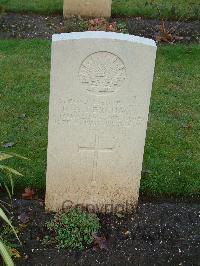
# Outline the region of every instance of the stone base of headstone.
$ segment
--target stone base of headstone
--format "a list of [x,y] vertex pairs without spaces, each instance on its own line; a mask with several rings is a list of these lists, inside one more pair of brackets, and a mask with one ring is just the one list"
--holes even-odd
[[111,15],[111,8],[112,0],[85,0],[87,1],[79,0],[64,0],[63,14],[65,18],[68,18],[73,16],[90,17],[102,17],[109,18]]

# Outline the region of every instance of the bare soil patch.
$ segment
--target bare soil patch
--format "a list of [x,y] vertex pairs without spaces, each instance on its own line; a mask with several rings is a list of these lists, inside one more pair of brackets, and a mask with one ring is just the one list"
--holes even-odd
[[[48,16],[35,14],[28,14],[8,13],[2,15],[0,19],[0,39],[33,39],[37,38],[42,39],[51,39],[52,34],[64,32],[83,31],[87,30],[87,20],[73,19],[64,20],[61,15]],[[116,21],[119,25],[123,24],[124,28],[123,30],[128,32],[131,34],[142,36],[154,39],[156,40],[161,33],[161,28],[162,20],[154,20],[144,19],[140,18],[119,18],[111,19],[110,22]],[[166,30],[174,37],[172,42],[179,43],[188,43],[199,42],[200,38],[200,22],[198,21],[181,22],[177,21],[166,21],[165,26]]]
[[[17,227],[25,217],[29,219],[25,222],[25,226],[22,226],[20,238],[23,243],[23,247],[18,249],[21,253],[22,257],[17,262],[18,265],[116,265],[200,265],[200,205],[196,203],[161,203],[151,202],[145,203],[140,202],[136,214],[125,216],[99,215],[102,228],[100,234],[106,237],[108,250],[104,250],[96,249],[92,246],[83,251],[75,250],[66,250],[58,249],[55,245],[45,246],[42,239],[49,234],[46,227],[46,222],[51,219],[52,215],[44,212],[44,201],[40,199],[36,200],[30,200],[14,199],[13,217]],[[18,219],[23,216],[23,219]]]

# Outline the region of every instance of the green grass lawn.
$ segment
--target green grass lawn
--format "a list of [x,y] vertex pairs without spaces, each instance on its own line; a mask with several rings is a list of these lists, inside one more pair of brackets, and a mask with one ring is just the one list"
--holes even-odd
[[[150,112],[144,159],[144,168],[152,171],[142,177],[141,192],[147,195],[151,194],[159,196],[197,196],[200,191],[200,90],[199,82],[200,78],[199,72],[200,46],[196,45],[186,46],[180,45],[164,46],[158,48],[157,60]],[[24,173],[24,177],[15,178],[16,187],[21,188],[29,186],[40,188],[45,188],[46,153],[47,145],[48,102],[49,92],[50,54],[50,41],[0,41],[0,121],[0,143],[14,142],[15,146],[9,149],[1,148],[1,150],[10,151],[29,157],[31,161],[26,161],[15,159],[10,160],[9,165]],[[25,118],[21,115],[26,114]]]
[[[141,16],[150,18],[165,17],[171,18],[173,19],[177,18],[192,19],[198,19],[200,16],[200,4],[199,0],[169,0],[165,1],[161,0],[113,0],[112,11],[113,15],[122,16]],[[62,13],[62,6],[63,0],[0,0],[0,6],[4,8],[6,11],[25,12],[52,13]],[[158,9],[161,11],[159,16]]]

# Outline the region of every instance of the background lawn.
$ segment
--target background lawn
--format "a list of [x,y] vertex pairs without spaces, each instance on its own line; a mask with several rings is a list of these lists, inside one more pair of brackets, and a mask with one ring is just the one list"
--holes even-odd
[[[165,1],[161,0],[113,0],[112,13],[117,16],[139,16],[151,18],[166,17],[174,19],[178,18],[187,19],[196,19],[200,18],[200,4],[199,0],[169,0]],[[6,11],[25,12],[54,13],[62,13],[62,6],[63,0],[0,0],[0,6],[4,8]],[[159,15],[158,9],[161,11]]]
[[[144,169],[148,169],[148,173],[143,174],[141,190],[145,195],[168,196],[197,196],[200,191],[200,97],[199,73],[200,46],[196,45],[187,46],[179,45],[163,46],[158,49],[156,69],[151,104],[144,160]],[[15,144],[12,148],[8,149],[1,147],[1,150],[15,152],[30,158],[28,162],[15,159],[10,160],[9,164],[24,173],[24,177],[15,178],[16,187],[23,188],[29,185],[38,188],[45,188],[46,151],[47,145],[48,104],[49,90],[50,54],[50,42],[37,40],[31,41],[6,41],[0,41],[0,121],[0,144],[14,142]]]

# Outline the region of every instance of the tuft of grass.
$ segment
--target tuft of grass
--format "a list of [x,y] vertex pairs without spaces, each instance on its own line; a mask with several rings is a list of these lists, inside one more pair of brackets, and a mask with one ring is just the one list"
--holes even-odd
[[[113,0],[112,5],[112,14],[116,16],[140,16],[150,18],[161,18],[165,17],[171,19],[175,19],[179,18],[186,19],[200,19],[200,4],[198,0],[170,0],[166,1],[160,0]],[[29,1],[25,0],[0,0],[0,7],[4,8],[6,11],[19,12],[29,12],[49,14],[56,13],[62,13],[63,9],[63,0],[33,0]],[[157,12],[159,8],[160,12]]]
[[[199,71],[200,51],[200,45],[175,45],[171,46],[163,46],[158,48],[157,58],[150,110],[144,160],[144,169],[151,170],[143,176],[141,184],[141,193],[159,196],[175,196],[188,197],[192,195],[197,196],[200,190],[200,134],[200,87],[199,83],[200,77]],[[47,137],[50,60],[50,41],[28,40],[2,40],[0,44],[0,115],[0,143],[12,142],[16,143],[11,149],[14,153],[22,154],[31,160],[25,162],[13,158],[9,165],[23,173],[24,177],[14,178],[16,188],[31,186],[37,188],[45,188],[45,181]],[[26,114],[25,118],[20,114]]]
[[[23,159],[28,159],[26,158],[16,154],[11,154],[2,153],[0,150],[0,188],[4,187],[11,201],[14,191],[14,186],[13,177],[11,176],[15,175],[20,176],[24,176],[16,170],[7,166],[3,164],[2,165],[2,160],[3,162],[6,160],[10,159],[14,157],[17,157]],[[0,201],[0,207],[3,203],[2,201],[2,204],[0,199]]]
[[[91,245],[94,240],[93,234],[98,232],[100,228],[99,218],[95,214],[83,212],[79,210],[72,210],[66,213],[56,214],[53,220],[47,223],[47,227],[53,234],[53,239],[55,240],[59,247],[64,248],[77,248],[81,250],[89,245]],[[47,237],[49,241],[49,236],[47,236]]]

